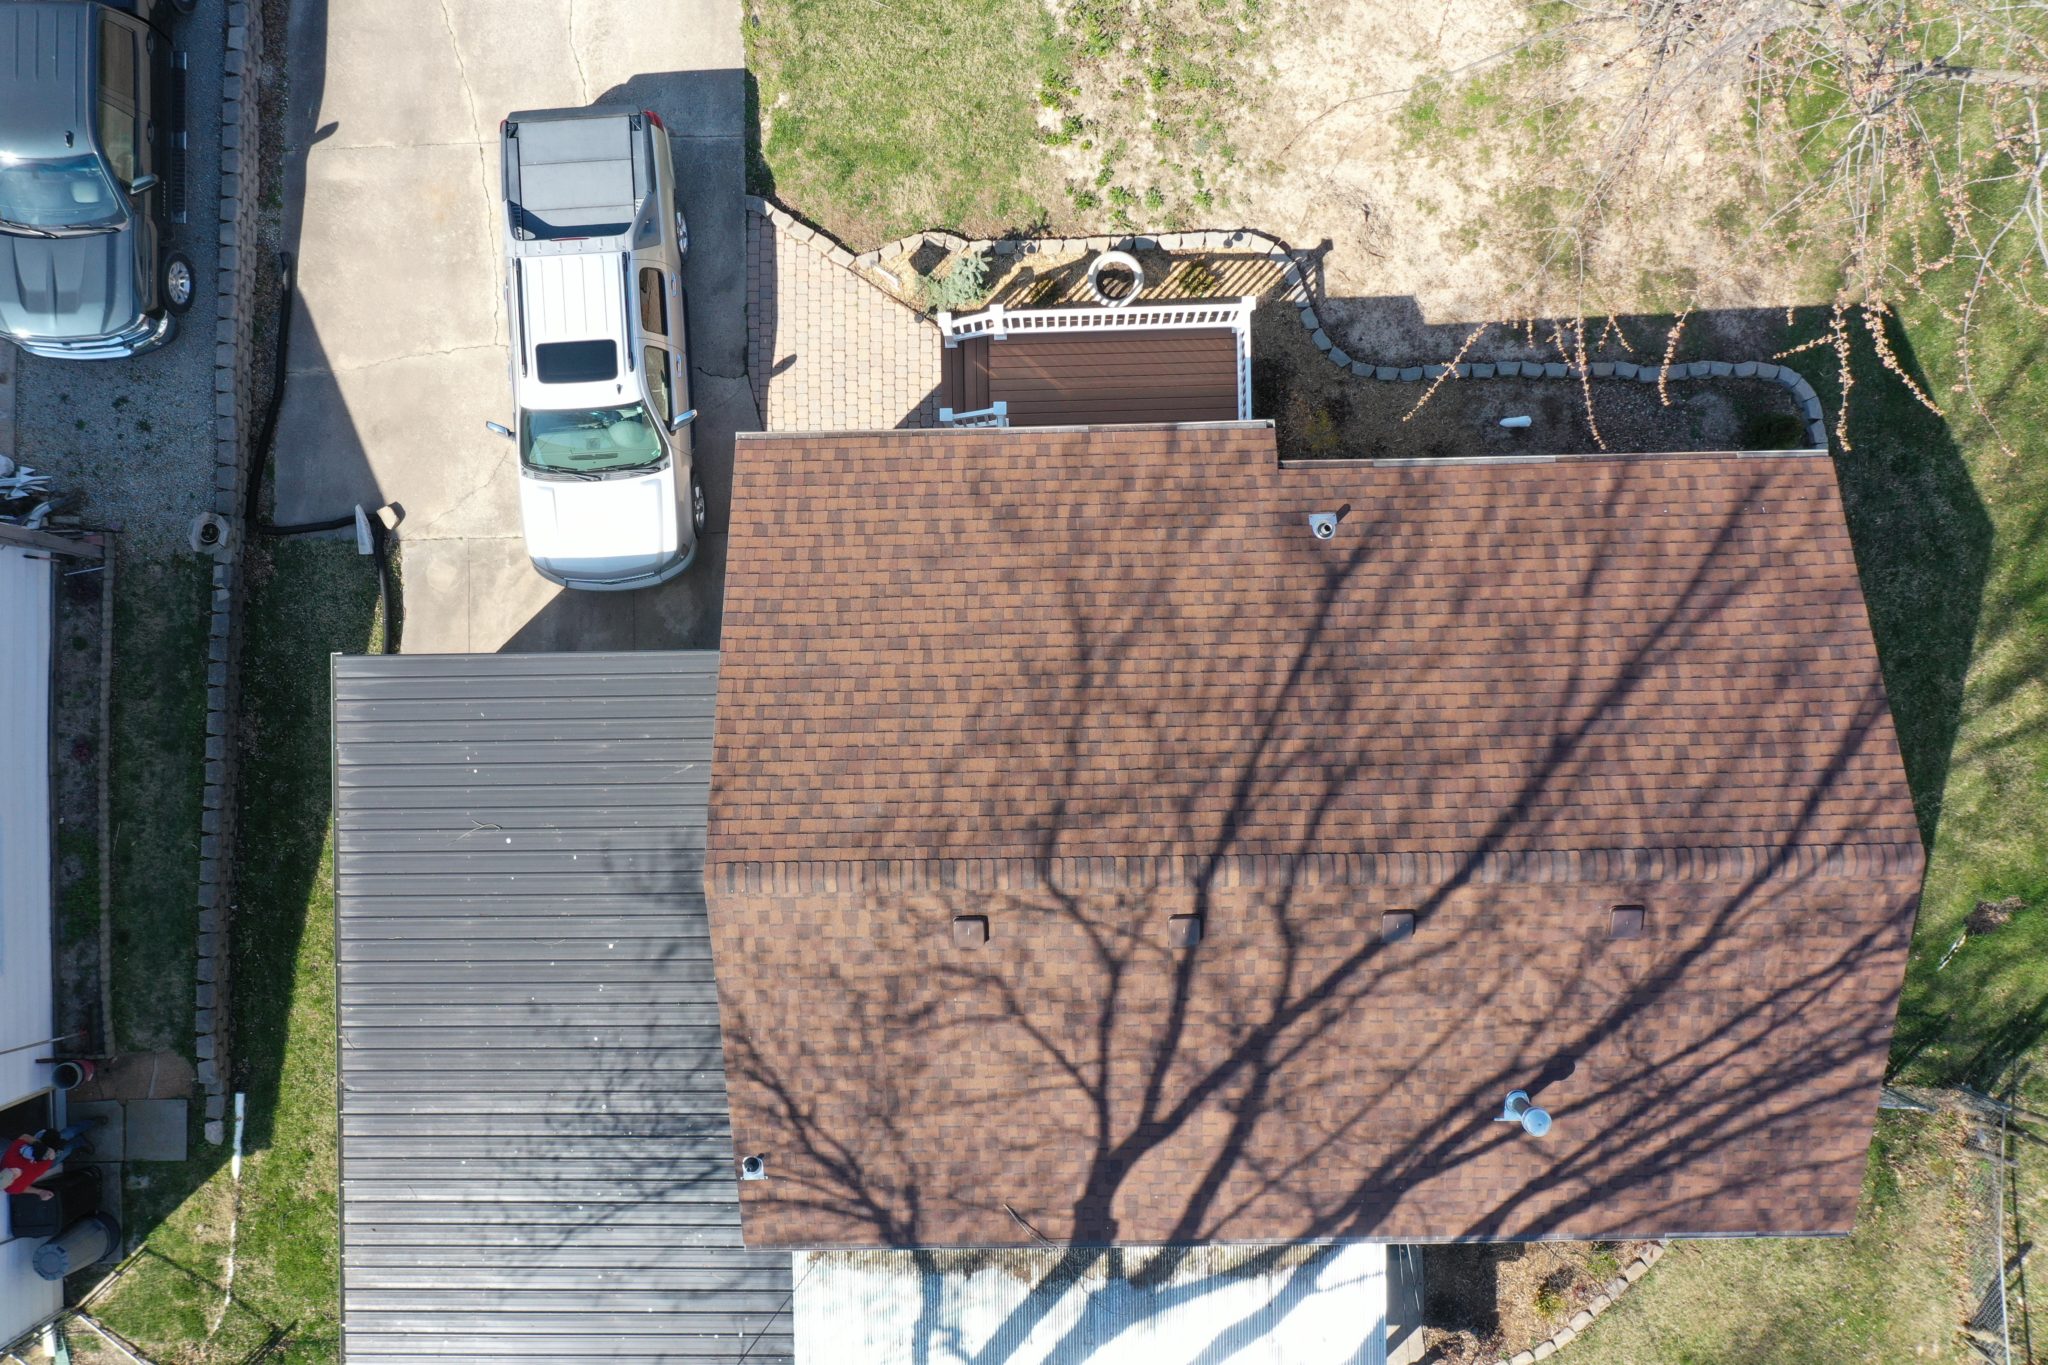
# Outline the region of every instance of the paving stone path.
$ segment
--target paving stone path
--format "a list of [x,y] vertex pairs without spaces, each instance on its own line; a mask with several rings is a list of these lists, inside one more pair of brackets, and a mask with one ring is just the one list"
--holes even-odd
[[764,428],[770,431],[844,431],[936,426],[941,345],[936,327],[826,255],[826,245],[801,239],[792,224],[762,210],[756,200],[747,214],[749,370]]

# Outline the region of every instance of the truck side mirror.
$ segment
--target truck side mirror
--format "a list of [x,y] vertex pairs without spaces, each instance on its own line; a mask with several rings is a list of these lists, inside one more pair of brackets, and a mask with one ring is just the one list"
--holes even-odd
[[487,429],[508,440],[513,439],[513,433],[509,427],[494,421],[486,421],[485,425]]
[[695,420],[698,414],[696,409],[692,408],[678,415],[671,423],[669,429],[672,433],[677,432]]
[[139,176],[130,184],[128,193],[132,196],[139,196],[157,187],[160,183],[160,177],[152,173]]

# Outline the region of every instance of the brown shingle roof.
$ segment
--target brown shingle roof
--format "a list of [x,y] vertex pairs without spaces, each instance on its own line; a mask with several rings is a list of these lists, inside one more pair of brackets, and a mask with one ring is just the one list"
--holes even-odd
[[[1830,464],[1824,457],[1659,456],[1510,463],[1277,467],[1269,428],[1234,426],[744,438],[736,465],[708,878],[737,1149],[767,1155],[770,1178],[742,1186],[746,1236],[755,1246],[1160,1241],[1842,1231],[1851,1224],[1923,861]],[[1487,1121],[1512,1086],[1535,1088],[1557,1126],[1542,1140]],[[1168,947],[1173,914],[1204,917],[1198,948]],[[987,915],[986,946],[956,944],[953,915]],[[1614,905],[1647,908],[1640,937],[1612,937]],[[1333,541],[1310,537],[1307,514],[1348,508]],[[1383,914],[1413,912],[1413,936],[1382,945]]]

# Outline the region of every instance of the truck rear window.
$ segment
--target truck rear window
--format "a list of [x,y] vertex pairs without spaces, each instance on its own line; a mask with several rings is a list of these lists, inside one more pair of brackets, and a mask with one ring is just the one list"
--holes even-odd
[[618,373],[618,355],[616,343],[611,340],[583,340],[570,342],[541,343],[535,346],[535,362],[538,379],[544,384],[597,382],[615,378]]

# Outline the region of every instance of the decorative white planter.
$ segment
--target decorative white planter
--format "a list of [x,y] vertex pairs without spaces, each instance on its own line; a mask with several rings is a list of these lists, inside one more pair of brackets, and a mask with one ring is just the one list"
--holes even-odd
[[[1132,254],[1119,250],[1101,252],[1089,265],[1086,280],[1089,290],[1098,303],[1106,307],[1123,307],[1135,302],[1141,295],[1146,282],[1141,264]],[[1100,272],[1109,267],[1119,268],[1131,274],[1132,284],[1128,293],[1121,298],[1111,298],[1102,289],[1099,279]]]

